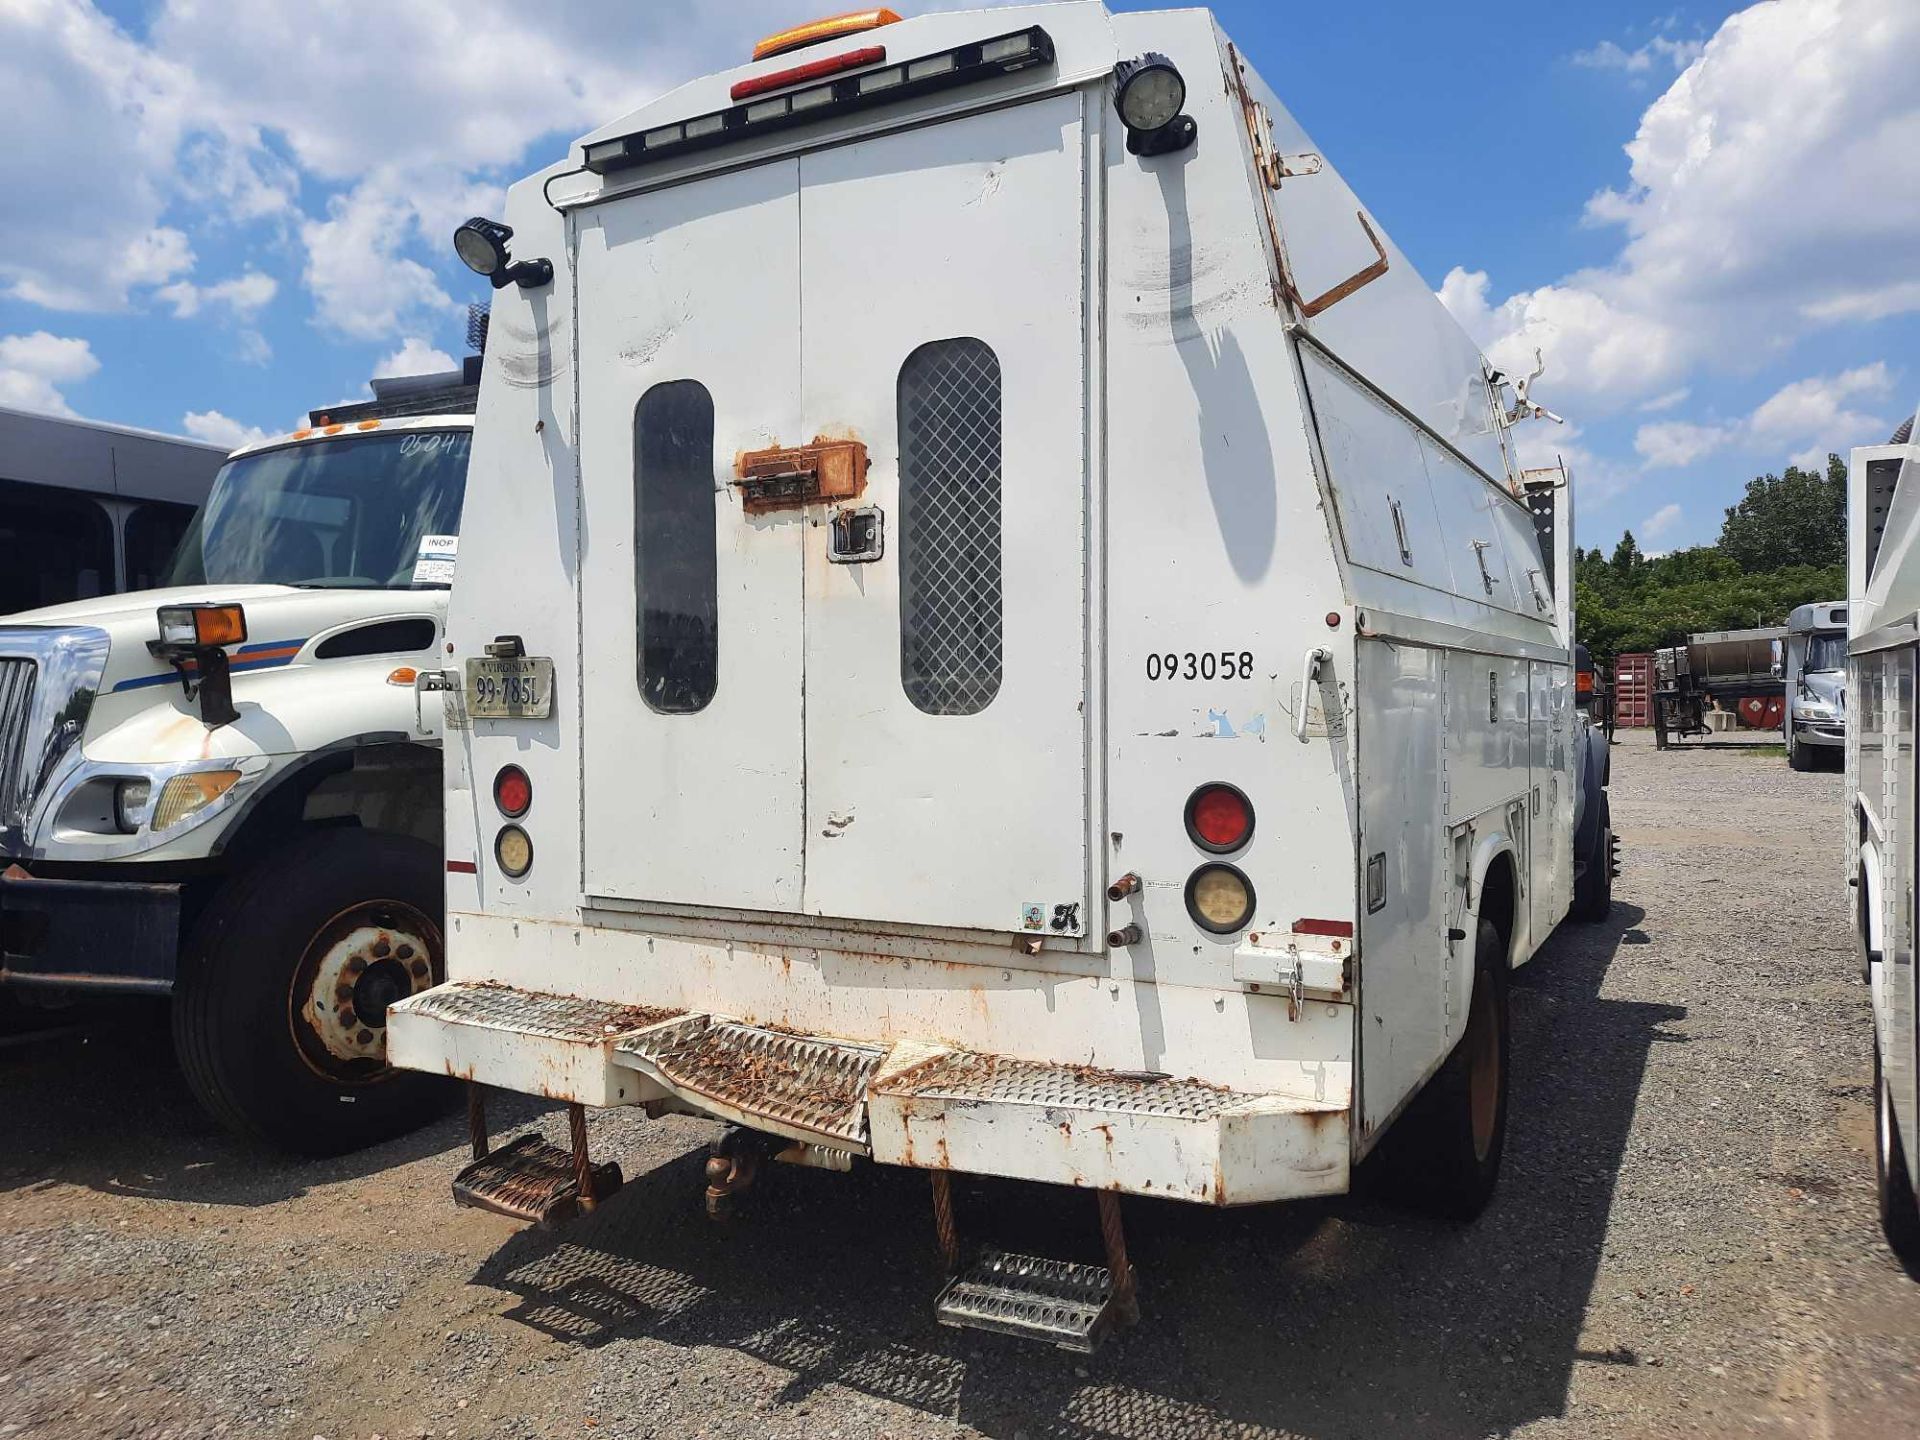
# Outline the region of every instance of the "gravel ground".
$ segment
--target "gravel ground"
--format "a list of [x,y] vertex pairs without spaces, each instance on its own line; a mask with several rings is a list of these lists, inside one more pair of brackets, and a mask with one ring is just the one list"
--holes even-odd
[[[75,1437],[823,1436],[1170,1437],[1743,1434],[1908,1437],[1920,1412],[1920,1294],[1879,1244],[1871,1194],[1870,1020],[1845,924],[1838,775],[1793,775],[1778,754],[1716,749],[1662,754],[1626,735],[1616,754],[1613,810],[1626,852],[1611,923],[1564,931],[1515,983],[1513,1118],[1501,1195],[1476,1226],[1454,1230],[1359,1199],[1228,1213],[1129,1201],[1127,1215],[1147,1319],[1088,1360],[934,1325],[936,1265],[924,1179],[882,1171],[843,1176],[778,1169],[742,1222],[713,1228],[699,1206],[706,1124],[595,1116],[596,1146],[634,1177],[599,1213],[550,1235],[451,1206],[445,1188],[464,1151],[458,1119],[372,1152],[332,1162],[290,1163],[231,1142],[200,1117],[170,1066],[158,1017],[130,1015],[0,1056],[7,1108],[0,1164],[0,1435]],[[1024,1189],[1015,1208],[1024,1223],[1092,1238],[1087,1198]],[[527,1102],[503,1117],[562,1138],[561,1116]],[[977,1213],[1006,1192],[963,1194]]]

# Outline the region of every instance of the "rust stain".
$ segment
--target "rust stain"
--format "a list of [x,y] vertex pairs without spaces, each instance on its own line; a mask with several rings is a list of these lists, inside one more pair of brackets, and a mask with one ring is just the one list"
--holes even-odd
[[869,467],[866,445],[859,438],[820,435],[808,444],[795,447],[776,446],[736,453],[734,488],[740,492],[744,511],[750,515],[799,508],[818,502],[849,500],[865,490]]

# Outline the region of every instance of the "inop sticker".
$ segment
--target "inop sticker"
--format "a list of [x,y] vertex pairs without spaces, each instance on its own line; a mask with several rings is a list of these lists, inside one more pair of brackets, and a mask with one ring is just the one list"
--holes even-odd
[[438,584],[451,585],[454,578],[458,537],[451,535],[425,535],[421,537],[412,579],[413,584]]

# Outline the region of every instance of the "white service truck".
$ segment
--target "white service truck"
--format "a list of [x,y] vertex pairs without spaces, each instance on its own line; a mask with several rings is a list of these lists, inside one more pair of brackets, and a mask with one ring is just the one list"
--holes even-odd
[[1811,771],[1822,754],[1840,761],[1845,742],[1847,627],[1847,607],[1843,601],[1798,605],[1787,617],[1784,663],[1784,734],[1790,767],[1798,771]]
[[[721,1210],[773,1159],[845,1169],[861,1160],[927,1170],[948,1280],[940,1318],[1086,1346],[1133,1302],[1117,1197],[1146,1195],[1220,1206],[1340,1193],[1390,1129],[1413,1156],[1407,1183],[1436,1210],[1471,1217],[1493,1190],[1507,1118],[1507,977],[1575,906],[1604,915],[1612,882],[1602,752],[1573,699],[1569,480],[1518,468],[1508,426],[1533,408],[1482,356],[1205,11],[1131,14],[1077,2],[910,19],[842,18],[769,39],[752,63],[692,82],[590,134],[455,236],[460,255],[497,284],[448,642],[448,981],[389,1012],[394,1062],[471,1081],[476,1156],[454,1183],[458,1199],[547,1222],[602,1198],[618,1173],[588,1155],[587,1106],[687,1111],[732,1123],[708,1164],[708,1203]],[[1080,1186],[1097,1194],[1104,1266],[969,1246],[952,1173]],[[569,1101],[573,1149],[487,1135],[484,1086]]]
[[473,387],[450,375],[437,386],[381,384],[389,400],[338,407],[303,429],[235,451],[185,533],[162,586],[0,617],[0,994],[16,1024],[30,1009],[113,995],[170,996],[177,1053],[192,1090],[216,1118],[237,1130],[292,1150],[327,1154],[364,1145],[419,1124],[445,1103],[445,1087],[385,1062],[385,1008],[442,977],[440,707],[420,704],[415,678],[438,663],[471,437]]
[[1846,729],[1848,883],[1855,888],[1855,936],[1873,1007],[1877,1187],[1882,1228],[1893,1251],[1920,1279],[1920,1012],[1915,983],[1916,844],[1920,844],[1920,798],[1916,798],[1916,676],[1920,671],[1920,450],[1908,422],[1889,444],[1854,449],[1849,468]]

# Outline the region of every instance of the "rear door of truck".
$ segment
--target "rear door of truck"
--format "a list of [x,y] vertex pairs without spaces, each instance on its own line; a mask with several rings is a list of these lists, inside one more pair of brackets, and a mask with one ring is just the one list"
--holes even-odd
[[[580,448],[583,468],[584,883],[588,895],[672,907],[724,907],[883,923],[1080,935],[1087,921],[1085,335],[1081,97],[1055,96],[606,202],[581,213],[578,251]],[[749,513],[736,482],[739,456],[818,441],[864,444],[869,468],[855,496]],[[857,535],[835,525],[847,512],[865,512]]]

